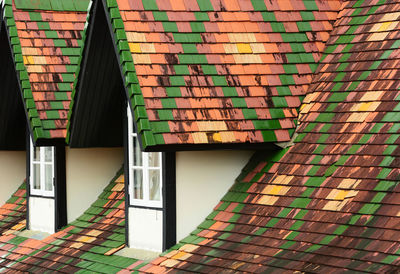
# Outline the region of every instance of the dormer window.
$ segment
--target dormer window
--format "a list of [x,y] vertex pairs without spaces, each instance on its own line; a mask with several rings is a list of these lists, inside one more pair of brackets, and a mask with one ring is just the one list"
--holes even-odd
[[54,147],[50,146],[40,147],[35,147],[31,140],[30,151],[31,158],[30,175],[30,191],[32,195],[51,197],[54,196]]
[[134,206],[140,206],[158,208],[162,208],[162,153],[158,152],[142,152],[139,144],[138,137],[134,130],[132,115],[129,109],[128,111],[129,137],[128,143],[129,147],[129,188],[130,204]]
[[133,118],[130,108],[128,106],[127,115],[127,137],[126,146],[127,172],[126,176],[128,188],[127,195],[127,201],[129,205],[127,209],[128,218],[127,235],[127,245],[132,248],[145,250],[159,253],[176,243],[175,206],[175,158],[173,153],[155,152],[142,152],[139,142],[140,135],[136,134]]

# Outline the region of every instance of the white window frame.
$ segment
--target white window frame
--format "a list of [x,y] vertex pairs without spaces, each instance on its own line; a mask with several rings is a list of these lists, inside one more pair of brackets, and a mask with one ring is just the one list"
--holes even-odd
[[[133,125],[133,119],[131,111],[128,104],[127,112],[128,120],[128,156],[129,178],[129,182],[128,184],[130,200],[130,205],[135,206],[149,207],[156,208],[162,208],[163,202],[163,173],[162,156],[163,156],[161,152],[142,152],[142,166],[134,166],[133,163],[134,152],[133,147],[133,142],[134,138],[138,138]],[[159,170],[160,178],[159,190],[160,192],[160,201],[150,200],[149,197],[150,188],[149,175],[149,170]],[[135,199],[133,191],[134,187],[134,169],[142,170],[143,199]],[[158,153],[160,163],[159,167],[149,167],[149,153]]]
[[[52,150],[52,157],[51,161],[52,171],[52,191],[45,190],[45,167],[50,163],[45,161],[45,147],[39,147],[40,153],[39,160],[34,160],[34,150],[35,148],[33,144],[32,140],[30,140],[30,174],[29,178],[30,186],[30,193],[33,195],[49,197],[54,197],[54,191],[55,185],[54,187],[55,167],[55,159],[54,146],[51,146]],[[33,172],[35,164],[39,164],[40,168],[40,189],[34,189],[34,179]]]

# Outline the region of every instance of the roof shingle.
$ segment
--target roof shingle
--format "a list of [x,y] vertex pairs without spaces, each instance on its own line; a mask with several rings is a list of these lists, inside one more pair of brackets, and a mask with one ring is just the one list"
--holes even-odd
[[[35,1],[5,1],[4,14],[12,46],[16,68],[21,85],[25,106],[30,120],[30,124],[35,140],[39,138],[47,139],[52,138],[66,138],[66,131],[67,117],[71,95],[82,44],[82,32],[85,25],[87,13],[86,11],[89,1],[85,0],[76,0],[74,1],[40,1],[40,5]],[[76,5],[69,8],[65,7],[68,2]],[[63,3],[61,7],[57,5]]]
[[280,1],[222,1],[163,1],[119,0],[107,2],[120,52],[120,60],[124,67],[125,79],[139,131],[142,135],[144,147],[157,145],[263,143],[289,141],[296,125],[297,112],[317,65],[340,6],[340,1]]
[[398,77],[399,47],[399,3],[390,1],[346,1],[328,41],[326,50],[303,104],[295,144],[272,159],[260,153],[246,169],[236,183],[215,209],[191,236],[184,240],[162,259],[158,259],[154,264],[157,269],[165,271],[170,269],[203,272],[211,270],[220,270],[260,272],[267,271],[293,271],[325,273],[339,271],[364,272],[397,272],[400,268],[400,245],[398,228],[400,212],[399,202],[400,186],[398,179],[400,174],[398,141],[399,133],[398,106],[400,82]]

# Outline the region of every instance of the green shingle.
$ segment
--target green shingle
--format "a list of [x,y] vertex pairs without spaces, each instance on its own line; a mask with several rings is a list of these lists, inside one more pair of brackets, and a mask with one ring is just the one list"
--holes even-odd
[[145,10],[159,10],[158,7],[156,0],[142,0],[142,3]]
[[169,32],[178,32],[177,24],[174,22],[162,22],[162,26],[163,24],[164,31]]
[[197,3],[200,9],[200,11],[214,11],[214,9],[210,1],[211,0],[197,0]]
[[168,21],[169,19],[166,12],[164,11],[153,11],[153,16],[155,21]]

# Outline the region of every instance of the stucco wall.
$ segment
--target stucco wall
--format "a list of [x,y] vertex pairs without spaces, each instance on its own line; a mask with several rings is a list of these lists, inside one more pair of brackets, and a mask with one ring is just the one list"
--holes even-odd
[[26,177],[26,155],[25,151],[0,151],[0,206],[4,204],[18,188],[22,183]]
[[122,166],[124,161],[123,148],[101,148],[79,149],[74,149],[66,148],[66,169],[67,191],[67,208],[68,222],[71,222],[81,215],[97,198]]
[[176,164],[177,176],[176,180],[177,220],[177,242],[187,236],[209,215],[220,200],[226,193],[229,188],[233,185],[234,181],[248,161],[253,152],[247,151],[202,151],[198,152],[176,152]]

